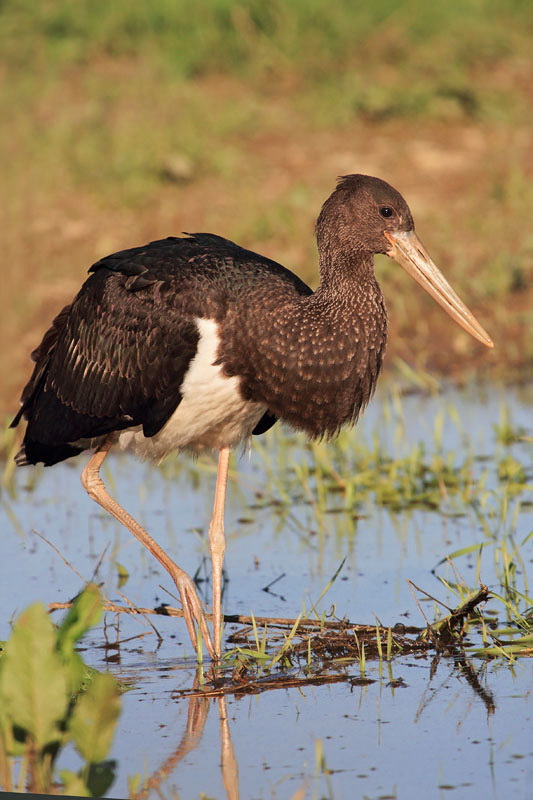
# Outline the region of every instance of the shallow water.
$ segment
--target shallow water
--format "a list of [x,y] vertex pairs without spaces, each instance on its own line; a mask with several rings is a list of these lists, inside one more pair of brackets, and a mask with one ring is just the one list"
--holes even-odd
[[[346,668],[346,679],[336,684],[269,691],[248,697],[226,697],[226,712],[221,701],[178,697],[175,692],[193,687],[195,662],[182,620],[158,617],[154,622],[163,639],[160,643],[145,619],[107,616],[107,630],[97,629],[84,642],[84,659],[133,683],[123,698],[123,709],[111,756],[118,761],[116,781],[108,792],[111,797],[128,797],[128,775],[154,776],[151,796],[236,798],[236,784],[244,798],[314,798],[457,797],[526,798],[533,779],[533,739],[531,735],[532,660],[523,658],[509,666],[507,662],[407,656],[396,658],[390,665],[368,662],[365,675],[376,682],[358,687],[359,664]],[[264,502],[280,495],[265,466],[265,458],[297,464],[308,458],[304,438],[296,438],[289,449],[280,434],[267,435],[238,462],[238,481],[230,484],[226,529],[228,541],[224,606],[227,613],[293,617],[316,601],[344,557],[344,568],[319,607],[358,622],[425,624],[407,584],[407,578],[451,605],[455,604],[432,570],[448,554],[477,542],[484,542],[480,579],[497,590],[498,573],[487,532],[513,523],[515,540],[522,541],[533,529],[532,509],[511,499],[502,517],[496,463],[508,452],[523,462],[531,476],[530,442],[522,442],[507,448],[497,442],[494,430],[504,404],[514,424],[531,436],[531,390],[472,389],[433,397],[411,396],[391,403],[384,392],[376,398],[353,434],[358,440],[378,437],[390,453],[408,453],[413,444],[424,440],[428,453],[440,443],[460,461],[466,451],[489,460],[475,462],[484,486],[485,504],[481,515],[451,499],[445,513],[419,509],[393,515],[370,500],[360,509],[327,513],[319,520],[312,506],[301,496],[288,506]],[[2,610],[0,638],[8,637],[10,620],[32,601],[66,601],[80,590],[81,579],[33,529],[44,535],[85,580],[96,574],[110,600],[125,604],[117,588],[117,561],[130,573],[122,592],[140,607],[175,601],[158,585],[173,590],[166,575],[132,537],[85,496],[79,484],[80,460],[45,470],[18,470],[14,496],[3,494],[0,587]],[[189,573],[208,573],[206,540],[214,483],[214,464],[180,457],[183,468],[159,470],[124,457],[109,461],[106,478],[116,495]],[[455,560],[466,581],[475,586],[476,553]],[[450,580],[452,571],[444,564],[436,573]],[[421,603],[429,617],[433,619],[433,603]],[[75,754],[66,754],[64,762],[77,766]],[[526,562],[532,563],[529,543]]]

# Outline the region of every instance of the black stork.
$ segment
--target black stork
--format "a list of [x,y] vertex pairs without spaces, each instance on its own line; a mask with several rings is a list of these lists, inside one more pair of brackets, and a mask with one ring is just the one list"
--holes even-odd
[[[345,175],[322,207],[316,227],[321,283],[315,292],[285,267],[219,236],[203,233],[168,238],[112,254],[95,263],[75,299],[60,312],[32,355],[35,366],[12,426],[24,417],[28,424],[16,464],[54,464],[88,449],[94,450],[81,475],[82,484],[92,498],[130,530],[162,564],[176,583],[193,647],[198,645],[198,629],[215,661],[220,657],[222,629],[221,598],[222,565],[225,549],[224,508],[230,448],[268,429],[279,419],[313,437],[332,437],[344,424],[354,424],[371,397],[380,371],[386,342],[387,316],[382,293],[374,275],[374,254],[387,254],[408,271],[460,326],[485,345],[493,347],[491,339],[438,270],[416,236],[412,215],[403,197],[385,181],[364,175]],[[99,474],[102,463],[114,445],[157,461],[173,450],[218,450],[218,472],[209,536],[212,565],[213,639],[209,632],[203,608],[192,580],[108,492]]]

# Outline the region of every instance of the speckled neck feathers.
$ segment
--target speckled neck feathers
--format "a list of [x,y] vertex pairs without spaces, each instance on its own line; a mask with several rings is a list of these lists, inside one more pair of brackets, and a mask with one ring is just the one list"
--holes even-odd
[[372,396],[381,367],[386,341],[386,312],[381,291],[374,277],[372,258],[367,265],[368,269],[354,269],[350,263],[340,258],[337,263],[321,262],[321,273],[326,277],[313,295],[278,297],[273,287],[255,286],[247,296],[248,311],[243,329],[243,318],[229,316],[222,324],[221,362],[228,374],[241,376],[241,389],[247,399],[263,402],[272,414],[312,437],[332,436],[345,424],[353,424]]

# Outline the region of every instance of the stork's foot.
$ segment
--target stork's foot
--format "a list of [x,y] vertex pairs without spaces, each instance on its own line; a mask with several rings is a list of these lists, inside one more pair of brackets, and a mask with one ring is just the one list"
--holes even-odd
[[194,648],[198,649],[197,625],[200,633],[206,645],[210,655],[215,660],[217,657],[207,623],[204,610],[201,602],[198,596],[194,583],[190,576],[181,569],[177,568],[177,574],[172,575],[179,593],[185,620],[190,637]]

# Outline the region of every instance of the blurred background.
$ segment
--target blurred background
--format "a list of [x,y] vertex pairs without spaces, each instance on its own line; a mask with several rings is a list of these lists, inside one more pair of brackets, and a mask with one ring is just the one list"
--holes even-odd
[[17,410],[19,392],[31,369],[29,355],[57,311],[74,296],[92,262],[110,252],[188,230],[220,233],[287,265],[315,286],[318,272],[313,223],[338,175],[356,172],[378,175],[395,185],[409,200],[420,237],[435,260],[496,341],[495,351],[489,353],[460,331],[394,263],[381,256],[376,265],[391,315],[387,367],[464,376],[472,371],[517,378],[532,364],[533,189],[532,78],[533,6],[528,0],[432,0],[375,0],[371,3],[348,0],[146,0],[136,3],[119,0],[1,0],[0,5],[0,108],[2,283],[0,407],[4,415]]

